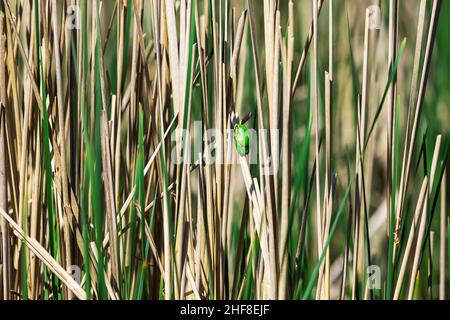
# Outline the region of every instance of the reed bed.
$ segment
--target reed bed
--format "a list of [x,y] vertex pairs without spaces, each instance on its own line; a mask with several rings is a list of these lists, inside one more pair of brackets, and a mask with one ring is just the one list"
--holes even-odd
[[412,1],[254,0],[0,0],[0,300],[35,300],[248,299],[448,299],[450,275],[448,269],[450,255],[447,175],[450,113],[449,74],[450,45],[448,39],[450,3],[440,0],[416,0]]

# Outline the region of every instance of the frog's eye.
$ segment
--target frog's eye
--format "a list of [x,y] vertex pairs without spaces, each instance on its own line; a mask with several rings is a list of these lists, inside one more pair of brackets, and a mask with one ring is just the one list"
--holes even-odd
[[240,156],[245,156],[249,153],[250,147],[251,139],[250,135],[246,126],[241,124],[239,124],[235,126],[234,131],[234,138],[236,149],[237,151]]

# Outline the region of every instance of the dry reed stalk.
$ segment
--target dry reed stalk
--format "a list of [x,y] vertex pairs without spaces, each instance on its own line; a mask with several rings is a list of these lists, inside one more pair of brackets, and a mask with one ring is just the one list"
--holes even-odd
[[446,296],[445,290],[446,288],[446,266],[448,265],[446,260],[447,248],[447,226],[446,195],[447,190],[446,183],[446,168],[442,180],[441,193],[440,195],[441,199],[440,222],[440,237],[439,270],[439,299],[445,300]]
[[[294,23],[293,2],[289,1],[289,15],[287,39],[285,39],[286,43],[282,45],[283,67],[283,107],[282,126],[283,130],[282,137],[282,153],[283,167],[282,172],[281,215],[279,243],[279,258],[280,280],[278,295],[278,299],[287,299],[288,295],[288,274],[287,270],[288,266],[287,247],[288,238],[290,199],[291,191],[291,161],[292,147],[291,130],[292,112],[291,107],[292,69],[294,50]],[[281,26],[278,30],[279,37],[281,38]]]
[[[326,224],[328,224],[328,215],[331,219],[332,206],[332,202],[331,173],[331,154],[332,138],[331,134],[332,130],[331,116],[332,92],[332,82],[330,73],[325,72],[325,151],[326,159],[325,163],[326,169],[325,181],[324,204],[324,210],[326,214]],[[326,282],[322,288],[322,289],[317,291],[322,297],[324,293],[329,293],[329,290],[325,290],[325,287],[329,287],[329,277],[326,277]],[[325,273],[329,275],[329,250],[327,250],[325,265]],[[327,230],[323,235],[322,241],[325,242],[329,235]],[[321,271],[318,278],[321,279],[322,273]],[[323,271],[323,268],[320,269]]]
[[424,237],[425,230],[427,218],[428,204],[428,197],[425,197],[424,205],[423,206],[421,218],[416,245],[416,249],[414,255],[413,263],[411,271],[411,275],[409,283],[408,295],[407,296],[408,300],[412,300],[414,292],[414,288],[416,281],[418,277],[418,272],[420,255],[422,247],[422,241]]
[[[162,185],[165,195],[163,201],[163,210],[164,256],[164,292],[166,301],[170,299],[172,295],[172,270],[171,264],[172,250],[170,242],[169,218],[168,199],[167,201],[168,195],[166,181],[164,178]],[[159,115],[161,123],[161,129],[164,133],[163,107],[162,94],[161,58],[160,47],[160,18],[158,15],[159,10],[157,1],[153,0],[153,20],[154,42],[154,47],[156,48],[157,66],[157,82],[159,97],[158,101],[159,107]],[[164,143],[162,143],[161,158],[164,158],[166,153]],[[158,165],[158,169],[161,174],[161,168],[160,161],[157,161]]]
[[441,0],[434,0],[432,10],[428,32],[428,36],[422,68],[418,94],[414,110],[414,115],[412,128],[409,136],[406,137],[405,150],[403,159],[400,183],[400,190],[399,204],[396,208],[396,230],[398,230],[400,223],[406,194],[406,190],[409,182],[409,177],[411,168],[412,156],[414,149],[416,143],[420,116],[422,111],[424,99],[429,72],[431,58],[433,51],[434,43],[436,35],[437,26],[441,9]]
[[393,299],[396,300],[399,298],[400,292],[405,274],[414,238],[418,231],[421,215],[423,211],[423,203],[429,187],[428,178],[429,177],[425,177],[420,191],[416,208],[405,249],[402,260],[401,260],[398,278],[395,288]]
[[[5,107],[7,103],[6,88],[6,83],[5,60],[6,54],[5,49],[6,38],[4,32],[4,16],[3,12],[0,12],[0,210],[7,212],[8,208],[7,181],[7,161],[6,122]],[[1,278],[2,296],[5,301],[10,299],[11,278],[10,239],[10,234],[9,227],[6,220],[2,218],[0,221],[0,230],[2,235],[1,240],[2,264],[1,268],[2,274]]]
[[[312,69],[312,96],[311,100],[312,104],[311,110],[314,110],[314,114],[315,152],[315,157],[317,164],[317,168],[320,168],[320,159],[319,146],[320,136],[319,132],[320,128],[320,119],[319,96],[318,71],[318,6],[316,0],[312,0],[313,4],[312,8],[313,20],[313,46]],[[323,246],[322,241],[324,220],[322,215],[321,206],[321,194],[320,171],[316,169],[316,179],[315,183],[316,187],[316,214],[317,236],[318,256],[322,255],[322,250]]]
[[120,186],[121,156],[121,141],[122,133],[121,135],[122,123],[122,104],[121,106],[122,98],[122,88],[123,66],[124,55],[125,19],[125,2],[122,2],[122,5],[119,5],[118,14],[118,42],[117,46],[118,54],[117,65],[118,63],[117,72],[116,112],[116,113],[115,130],[117,136],[114,148],[113,148],[115,156],[114,157],[114,162],[115,174],[114,179],[115,185],[116,207],[119,207],[120,203],[120,197],[119,199],[120,190]]
[[[439,297],[445,297],[447,233],[445,175],[446,155],[442,155],[443,139],[438,135],[429,173],[428,144],[442,128],[430,118],[422,122],[426,88],[431,64],[441,0],[433,1],[429,26],[425,26],[428,1],[420,0],[414,60],[399,60],[406,46],[397,51],[398,25],[417,11],[401,10],[401,1],[389,0],[389,40],[380,32],[369,32],[367,10],[362,31],[357,14],[364,6],[328,1],[328,21],[318,19],[325,0],[312,0],[312,15],[297,7],[306,23],[304,48],[294,33],[294,1],[267,0],[236,5],[230,0],[208,1],[106,1],[67,0],[3,2],[2,10],[6,16],[0,29],[0,138],[5,154],[0,159],[0,193],[2,256],[0,271],[1,298],[64,299],[71,297],[93,299],[277,299],[392,298],[433,298],[435,286],[439,282]],[[258,141],[252,142],[249,158],[240,154],[228,134],[238,122],[258,132]],[[388,276],[381,292],[371,291],[363,267],[388,263]],[[198,119],[203,123],[194,130],[201,143],[188,139],[179,144],[168,137],[176,129],[190,129]],[[332,28],[345,26],[341,13],[351,6],[352,19],[347,19],[349,49],[332,42],[346,38]],[[70,18],[69,5],[81,5],[81,29],[66,28]],[[83,268],[80,285],[73,285],[64,269],[69,263]],[[387,259],[381,242],[386,213],[391,237]],[[432,102],[431,111],[442,105],[438,83],[425,97]],[[309,81],[303,81],[303,73],[311,45],[311,72]],[[385,133],[378,122],[385,101],[388,106]],[[412,72],[407,84],[408,109],[401,112],[406,77]],[[435,237],[440,237],[439,265],[433,260]],[[221,132],[214,142],[204,136],[213,128]],[[427,275],[417,276],[421,267],[428,267],[428,288],[422,285]],[[380,99],[387,64],[390,77]],[[416,146],[420,129],[426,127],[421,146]],[[423,185],[420,192],[407,184],[419,182]],[[196,153],[194,165],[190,163],[192,149]],[[346,83],[350,71],[353,89]],[[338,179],[346,169],[348,180]],[[6,274],[5,260],[12,262]],[[282,136],[271,135],[276,129]],[[341,67],[334,69],[335,60]]]
[[[12,26],[17,39],[18,39],[18,45],[27,69],[28,75],[24,84],[24,96],[29,98],[24,104],[25,108],[23,119],[21,147],[18,160],[20,164],[19,167],[19,188],[18,192],[19,196],[19,200],[17,216],[19,224],[23,226],[24,219],[27,215],[27,213],[24,209],[24,205],[26,208],[26,192],[27,162],[28,141],[29,133],[29,127],[31,115],[31,97],[28,93],[30,92],[32,86],[35,95],[41,103],[40,106],[42,106],[42,102],[39,97],[39,93],[35,82],[32,76],[32,72],[30,66],[31,54],[27,53],[20,40],[8,3],[6,3],[6,12]],[[12,253],[14,269],[18,269],[20,248],[20,244],[17,243]]]
[[[331,106],[332,102],[332,85],[333,63],[333,5],[332,0],[329,0],[329,15],[328,19],[329,31],[328,47],[329,47],[328,59],[329,65],[328,64],[329,71],[325,73],[325,172],[324,195],[323,201],[324,203],[324,211],[326,214],[326,225],[328,222],[328,215],[331,214],[332,207],[331,188],[331,156],[332,152],[331,148],[332,144],[332,138],[331,134],[332,130]],[[323,284],[318,286],[319,289],[316,292],[316,298],[322,299],[323,298],[329,297],[329,267],[330,263],[329,258],[329,248],[326,253],[325,268],[321,265],[318,284]],[[328,237],[328,231],[324,232],[322,241],[325,242]],[[325,274],[325,282],[322,282],[322,278]]]
[[[1,240],[2,264],[0,269],[2,273],[1,278],[2,296],[5,301],[10,299],[11,270],[10,247],[10,236],[9,227],[6,220],[2,218],[0,221],[1,225]],[[6,134],[5,127],[6,125],[3,102],[0,108],[0,210],[6,211],[8,210],[7,203],[7,184],[6,177],[7,173],[6,168]]]
[[[54,49],[53,47],[55,62],[56,74],[57,96],[58,117],[59,131],[59,139],[61,158],[60,167],[61,165],[61,174],[63,201],[64,220],[63,224],[64,232],[65,254],[65,267],[67,268],[72,265],[71,248],[71,236],[68,219],[72,219],[72,215],[67,211],[71,210],[69,196],[66,163],[66,152],[65,129],[64,117],[63,90],[62,74],[61,59],[60,55],[58,23],[57,10],[57,4],[56,0],[52,0],[52,21],[54,44]],[[68,299],[72,299],[72,294],[69,290],[68,295]]]
[[365,205],[362,209],[361,205],[364,200],[365,189],[364,180],[364,143],[366,140],[366,127],[368,103],[368,64],[370,39],[369,38],[369,32],[370,10],[366,8],[365,24],[363,61],[362,92],[358,111],[358,115],[356,144],[357,148],[356,159],[356,169],[358,182],[357,185],[357,194],[355,197],[355,218],[356,220],[354,236],[354,255],[357,254],[357,259],[353,258],[353,283],[352,298],[356,299],[356,284],[357,280],[358,266],[362,264],[363,260],[361,256],[363,253],[364,246],[359,245],[364,238],[364,223]]
[[106,219],[108,227],[109,237],[110,245],[109,243],[112,274],[116,287],[120,279],[119,274],[120,266],[118,253],[117,226],[117,221],[115,204],[114,187],[112,173],[111,160],[110,139],[109,128],[107,118],[106,110],[103,109],[101,118],[102,130],[102,161],[105,199],[107,210],[107,217]]
[[[302,54],[298,65],[293,84],[292,93],[292,95],[295,95],[300,78],[301,75],[306,61],[306,57],[308,53],[310,46],[311,42],[313,41],[313,37],[315,32],[314,25],[314,17],[311,22],[311,23],[305,44],[304,43]],[[324,2],[326,1],[322,0],[316,0],[319,2],[317,3],[318,9],[318,15],[320,15],[321,10]]]
[[[233,202],[231,186],[233,166],[231,164],[235,156],[233,149],[233,140],[231,136],[226,136],[226,157],[224,167],[224,189],[221,232],[222,260],[222,267],[224,268],[226,260],[226,252],[231,250],[230,243],[232,243],[230,240],[232,221],[232,200]],[[227,84],[229,96],[228,100],[229,109],[235,109],[236,105],[238,86],[238,62],[242,46],[247,18],[247,9],[240,16],[236,30],[234,26],[235,14],[234,8],[232,14],[232,44],[230,48],[231,53],[230,60],[230,77]],[[230,261],[228,264],[228,273],[229,283],[233,283],[236,278],[232,271],[234,267]],[[232,132],[232,125],[231,120],[232,114],[228,110],[226,125],[228,132]],[[242,90],[241,86],[238,91]]]
[[[268,175],[266,175],[260,179],[261,190],[267,190],[263,195],[263,200],[265,201],[266,217],[268,224],[268,232],[270,237],[269,246],[270,258],[269,265],[265,267],[268,274],[266,278],[267,284],[269,291],[268,298],[275,299],[277,295],[276,285],[277,281],[276,254],[274,237],[275,237],[274,223],[273,221],[275,204],[271,179]],[[259,61],[258,57],[255,31],[254,10],[253,1],[249,1],[250,34],[251,36],[252,52],[254,60],[254,66],[256,78],[256,96],[258,115],[258,123],[260,150],[260,171],[264,169],[263,164],[266,164],[269,158],[269,154],[265,142],[265,138],[262,133],[264,130],[263,111],[261,76],[259,68]]]
[[[33,175],[33,183],[30,183],[31,188],[30,193],[32,193],[32,205],[30,221],[30,236],[36,240],[39,226],[38,222],[40,218],[40,206],[39,202],[41,198],[40,192],[41,190],[41,144],[35,145],[36,151],[35,169]],[[29,270],[30,277],[30,296],[34,298],[37,294],[38,290],[37,285],[39,280],[38,275],[40,275],[36,271],[38,267],[35,255],[30,254],[30,272]]]
[[[396,117],[396,109],[397,103],[396,99],[397,91],[397,76],[395,75],[389,89],[388,96],[387,127],[387,166],[386,170],[387,176],[387,186],[386,193],[387,207],[388,227],[396,222],[391,221],[391,194],[396,190],[392,190],[394,175],[393,158],[395,138],[394,135],[394,125]],[[397,53],[398,23],[398,0],[389,0],[389,45],[388,50],[389,72],[390,74],[392,72],[394,65],[394,60]],[[392,258],[394,260],[396,255],[395,252],[395,243]],[[388,261],[389,264],[394,264],[394,261]]]
[[[189,133],[183,138],[183,156],[181,174],[180,200],[178,204],[178,220],[175,249],[175,253],[177,269],[177,279],[181,284],[182,268],[182,264],[186,257],[186,249],[185,242],[187,229],[185,229],[186,223],[187,225],[185,207],[186,209],[187,177],[190,172],[190,152],[188,142],[189,144],[191,138]],[[191,114],[191,104],[192,98],[193,82],[191,81],[189,85],[190,89],[190,96],[188,97],[187,124],[190,124]],[[191,65],[193,65],[196,60],[195,50],[193,50]],[[193,74],[194,68],[191,68],[191,74],[190,78],[193,79]],[[187,132],[189,132],[189,127],[187,127]]]
[[423,211],[416,245],[416,249],[414,257],[409,286],[408,295],[408,299],[411,300],[413,296],[417,273],[421,259],[421,252],[424,248],[423,247],[423,237],[424,239],[428,212],[428,204],[432,202],[431,196],[432,188],[433,188],[436,171],[437,166],[439,158],[439,154],[441,145],[441,136],[439,135],[436,140],[436,142],[432,160],[430,173],[429,184],[427,191],[423,208]]

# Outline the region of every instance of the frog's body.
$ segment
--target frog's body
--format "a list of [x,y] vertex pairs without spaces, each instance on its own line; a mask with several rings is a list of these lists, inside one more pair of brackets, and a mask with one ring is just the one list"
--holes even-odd
[[250,149],[251,139],[249,132],[246,126],[242,124],[237,124],[234,129],[234,138],[236,149],[239,155],[241,156],[245,156],[249,153]]

